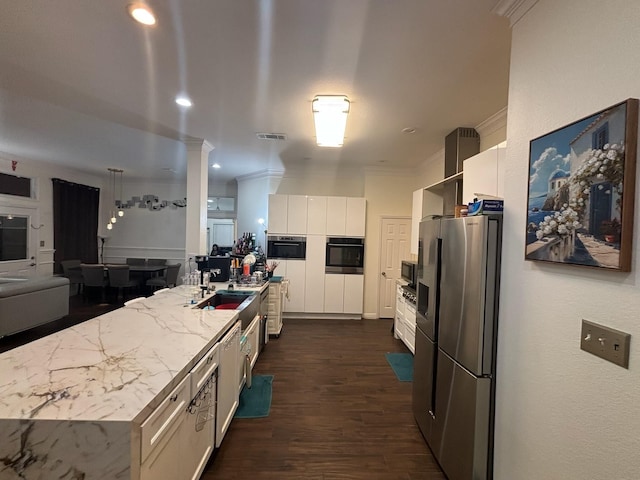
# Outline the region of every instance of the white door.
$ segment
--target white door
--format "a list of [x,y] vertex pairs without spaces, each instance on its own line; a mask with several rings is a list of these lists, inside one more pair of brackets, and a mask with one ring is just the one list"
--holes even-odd
[[380,264],[379,289],[379,318],[393,318],[395,313],[395,304],[396,282],[401,276],[401,261],[410,258],[411,217],[383,217],[381,224],[381,240],[379,266]]
[[0,276],[37,276],[37,255],[39,238],[38,234],[40,227],[38,212],[35,208],[8,206],[0,206],[0,244]]

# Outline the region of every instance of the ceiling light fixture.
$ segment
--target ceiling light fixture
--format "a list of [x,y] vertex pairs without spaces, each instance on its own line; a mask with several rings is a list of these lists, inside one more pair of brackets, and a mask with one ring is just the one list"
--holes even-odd
[[175,100],[176,104],[180,106],[188,108],[192,106],[192,102],[188,97],[184,96],[177,96]]
[[347,117],[350,110],[350,102],[346,96],[342,95],[317,95],[312,102],[312,109],[314,117],[316,134],[316,141],[318,146],[329,147],[342,147],[344,140]]
[[130,16],[136,21],[144,25],[151,26],[156,25],[156,19],[153,13],[150,8],[146,5],[141,3],[136,3],[128,5],[127,9]]
[[210,166],[213,166],[211,167],[215,169],[219,169],[222,167],[217,163],[215,163]]

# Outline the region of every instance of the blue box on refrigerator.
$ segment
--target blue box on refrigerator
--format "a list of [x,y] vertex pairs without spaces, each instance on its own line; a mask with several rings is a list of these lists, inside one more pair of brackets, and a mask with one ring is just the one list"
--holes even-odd
[[482,199],[468,204],[468,211],[467,215],[470,216],[488,214],[503,214],[504,200],[498,199]]

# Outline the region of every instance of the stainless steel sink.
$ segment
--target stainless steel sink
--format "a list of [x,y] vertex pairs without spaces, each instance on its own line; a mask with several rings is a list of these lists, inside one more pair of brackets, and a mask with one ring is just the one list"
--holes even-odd
[[235,309],[238,312],[242,330],[245,330],[258,313],[259,307],[259,297],[255,291],[218,290],[214,295],[207,298],[199,303],[198,307],[202,309],[208,306],[217,307],[224,304],[239,304]]

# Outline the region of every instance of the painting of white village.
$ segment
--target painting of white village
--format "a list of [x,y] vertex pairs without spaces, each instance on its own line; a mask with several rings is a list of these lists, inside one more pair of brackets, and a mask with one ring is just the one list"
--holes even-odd
[[526,234],[526,259],[616,269],[621,269],[620,261],[625,165],[625,151],[627,111],[628,101],[598,113],[531,141],[530,148],[528,208]]

